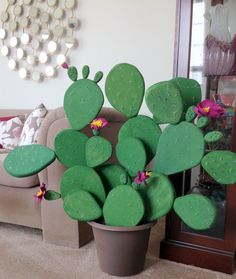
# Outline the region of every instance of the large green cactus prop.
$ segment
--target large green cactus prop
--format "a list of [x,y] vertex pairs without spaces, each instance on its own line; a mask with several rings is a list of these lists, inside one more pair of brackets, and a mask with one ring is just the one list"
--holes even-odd
[[228,151],[213,151],[204,156],[201,163],[203,167],[218,183],[225,184],[231,184],[235,183],[236,179],[236,154],[232,152]]
[[88,137],[84,134],[78,131],[71,129],[67,129],[69,130],[64,130],[59,133],[56,137],[54,142],[55,148],[55,152],[59,161],[63,164],[68,167],[71,167],[77,165],[86,165],[85,152],[85,147],[88,140]]
[[89,139],[86,144],[85,150],[87,165],[90,167],[95,167],[100,165],[104,163],[111,157],[112,153],[112,146],[110,142],[102,137],[98,136],[94,136]]
[[148,222],[156,220],[164,216],[171,210],[174,200],[175,196],[175,192],[172,184],[169,179],[165,175],[152,173],[152,174],[148,181],[147,180],[148,185],[146,186],[142,186],[140,190],[140,193],[142,197],[145,204],[145,212],[144,219]]
[[33,175],[39,172],[45,168],[49,165],[54,161],[56,157],[54,152],[50,149],[42,145],[36,144],[38,145],[29,145],[17,147],[11,152],[8,155],[4,161],[4,167],[9,174],[16,177],[25,177]]
[[136,175],[138,171],[143,171],[146,165],[147,159],[144,145],[140,140],[136,138],[130,137],[131,138],[126,138],[118,143],[116,147],[116,155],[118,160],[123,167],[126,168],[131,177]]
[[68,89],[65,94],[64,99],[64,109],[67,117],[73,129],[79,130],[83,128],[93,120],[97,115],[101,109],[104,102],[103,94],[100,88],[96,83],[99,79],[96,79],[96,82],[95,81],[86,78],[75,81]]
[[156,160],[154,168],[155,171],[163,173],[167,175],[174,174],[194,167],[199,164],[204,154],[204,138],[202,133],[194,124],[186,122],[182,122],[177,125],[170,125],[165,129],[160,138],[157,150]]
[[140,115],[130,119],[124,123],[124,124],[120,129],[118,137],[119,141],[121,141],[129,137],[135,137],[141,140],[145,146],[145,149],[147,153],[148,161],[152,160],[156,153],[156,150],[160,135],[161,135],[161,130],[154,120],[147,116]]
[[135,226],[140,222],[143,217],[144,213],[144,206],[143,201],[139,193],[129,185],[121,185],[111,190],[107,197],[106,201],[103,208],[103,214],[106,225],[117,226]]
[[111,105],[116,109],[123,114],[128,117],[132,117],[137,115],[140,109],[143,99],[145,87],[144,80],[141,74],[138,69],[134,66],[129,64],[123,63],[124,64],[119,64],[114,67],[109,73],[107,77],[105,85],[105,89],[106,95]]
[[66,195],[72,191],[79,190],[84,190],[89,192],[93,194],[99,204],[101,205],[104,203],[105,199],[105,191],[101,180],[99,176],[93,169],[86,166],[75,166],[66,170],[62,177],[61,182],[61,193],[63,200],[66,196]]
[[174,209],[177,214],[183,221],[183,222],[191,228],[197,230],[205,230],[211,227],[215,220],[216,216],[216,209],[212,202],[206,197],[202,195],[198,194],[190,194],[185,196],[177,198],[174,203]]
[[89,192],[82,190],[76,190],[78,191],[73,191],[67,194],[64,200],[63,205],[65,212],[73,219],[83,221],[91,221],[100,218],[102,215],[102,211],[100,207],[94,198]]

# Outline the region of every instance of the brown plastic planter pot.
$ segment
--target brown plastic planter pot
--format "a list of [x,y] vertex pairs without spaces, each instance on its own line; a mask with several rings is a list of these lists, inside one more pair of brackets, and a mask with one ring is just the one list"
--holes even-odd
[[120,276],[129,276],[137,274],[143,271],[145,259],[149,241],[150,231],[156,222],[150,223],[143,225],[132,227],[117,227],[109,226],[101,224],[94,222],[89,222],[93,229],[94,236],[100,265],[102,271],[111,275]]

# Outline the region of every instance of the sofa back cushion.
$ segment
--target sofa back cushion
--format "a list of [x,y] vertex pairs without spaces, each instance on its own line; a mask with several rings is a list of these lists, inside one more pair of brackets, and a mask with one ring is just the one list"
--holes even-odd
[[21,138],[20,141],[19,145],[27,145],[37,143],[38,133],[40,126],[47,113],[47,111],[46,107],[42,104],[41,104],[35,108],[28,116],[26,119],[20,138]]
[[0,144],[2,147],[3,148],[12,150],[13,149],[19,144],[20,138],[24,124],[25,118],[24,114],[19,116],[17,116],[5,121],[0,121]]

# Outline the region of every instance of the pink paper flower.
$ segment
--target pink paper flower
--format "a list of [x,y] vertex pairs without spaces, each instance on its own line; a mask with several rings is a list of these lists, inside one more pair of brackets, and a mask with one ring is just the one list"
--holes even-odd
[[147,185],[147,184],[146,180],[151,176],[151,172],[146,172],[148,171],[142,172],[138,171],[137,177],[134,179],[134,182],[138,185],[143,184],[143,182],[146,187]]
[[34,195],[34,197],[37,201],[41,202],[45,195],[47,191],[46,186],[43,182],[40,186],[40,188],[38,192]]
[[64,69],[68,69],[69,67],[67,63],[65,62],[61,65]]
[[104,118],[95,118],[90,124],[90,125],[93,131],[94,130],[100,130],[102,128],[106,127],[108,123],[108,121]]
[[213,100],[207,99],[203,101],[199,103],[198,103],[194,110],[197,115],[200,116],[208,116],[211,118],[217,118],[225,114],[225,109],[220,105]]

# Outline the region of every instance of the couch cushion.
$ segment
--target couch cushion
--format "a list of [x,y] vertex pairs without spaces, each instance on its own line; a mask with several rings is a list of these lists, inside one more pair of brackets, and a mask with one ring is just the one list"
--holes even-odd
[[27,188],[39,185],[39,182],[38,175],[31,176],[24,178],[17,178],[10,175],[6,172],[3,166],[4,159],[5,159],[9,151],[2,149],[0,153],[0,185],[8,186],[13,187]]

